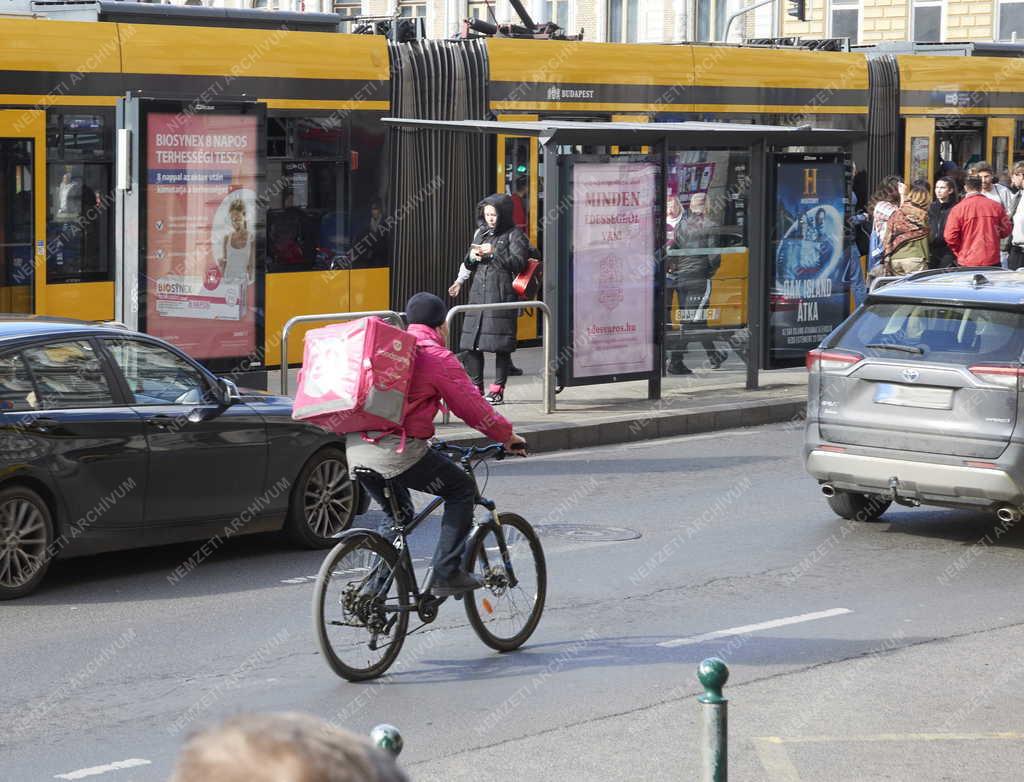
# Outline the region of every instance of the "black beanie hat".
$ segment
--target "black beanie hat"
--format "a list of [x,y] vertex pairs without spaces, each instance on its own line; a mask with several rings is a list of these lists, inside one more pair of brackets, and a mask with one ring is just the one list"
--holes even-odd
[[443,301],[435,295],[427,292],[420,292],[415,294],[408,300],[405,311],[406,317],[409,324],[421,324],[436,328],[444,322],[447,313],[447,309]]

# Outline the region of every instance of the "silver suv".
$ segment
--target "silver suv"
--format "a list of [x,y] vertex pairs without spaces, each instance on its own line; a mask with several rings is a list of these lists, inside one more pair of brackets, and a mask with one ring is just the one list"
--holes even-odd
[[874,522],[894,502],[910,506],[926,505],[992,509],[1003,522],[1017,522],[1024,504],[1024,417],[1021,413],[1024,339],[1024,271],[985,270],[924,271],[872,291],[863,305],[806,357],[809,376],[805,450],[806,468],[818,481],[833,510],[843,518]]

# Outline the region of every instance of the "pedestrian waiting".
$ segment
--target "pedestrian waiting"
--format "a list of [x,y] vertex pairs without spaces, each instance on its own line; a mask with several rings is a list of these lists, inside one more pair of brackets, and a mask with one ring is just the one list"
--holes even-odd
[[892,215],[901,204],[901,189],[903,185],[902,180],[897,176],[892,175],[883,179],[869,201],[868,211],[871,216],[871,229],[869,239],[868,262],[869,276],[874,277],[881,276],[884,271],[884,247],[888,222]]
[[180,753],[170,782],[406,782],[407,778],[398,768],[393,758],[371,746],[368,741],[314,717],[298,713],[238,715],[189,738]]
[[950,210],[944,233],[945,240],[956,256],[958,267],[1000,267],[1000,241],[1012,234],[1012,223],[999,202],[982,195],[982,179],[976,176],[969,176],[965,181],[965,197]]
[[928,210],[931,204],[931,197],[928,187],[917,183],[904,189],[901,204],[891,215],[888,221],[884,245],[885,271],[887,276],[901,276],[914,273],[928,268],[929,256],[929,219]]
[[951,210],[960,200],[955,180],[951,177],[947,176],[938,179],[935,184],[934,191],[935,197],[929,208],[929,240],[930,268],[949,268],[956,266],[956,256],[946,242],[944,236],[945,227]]

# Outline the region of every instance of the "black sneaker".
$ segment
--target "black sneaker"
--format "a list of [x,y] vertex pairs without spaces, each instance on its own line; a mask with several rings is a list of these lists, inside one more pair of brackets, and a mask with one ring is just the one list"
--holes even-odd
[[431,593],[439,597],[445,597],[457,595],[483,587],[485,583],[476,576],[468,572],[460,571],[451,578],[447,580],[435,580],[431,588]]
[[524,373],[522,369],[517,367],[511,364],[508,369],[508,376],[522,376]]
[[680,360],[673,360],[668,363],[667,370],[669,374],[676,375],[688,375],[693,374],[693,371],[689,368]]

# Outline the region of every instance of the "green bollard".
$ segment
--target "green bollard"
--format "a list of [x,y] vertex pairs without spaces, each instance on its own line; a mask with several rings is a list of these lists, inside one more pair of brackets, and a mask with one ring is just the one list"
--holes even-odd
[[404,742],[400,732],[395,726],[388,724],[382,724],[377,726],[371,731],[370,738],[371,742],[379,749],[386,751],[396,758],[401,752],[404,746]]
[[698,668],[698,678],[705,689],[705,693],[698,697],[702,715],[702,734],[701,743],[702,765],[702,782],[727,782],[727,699],[722,696],[722,689],[729,676],[729,671],[725,661],[718,658],[709,658],[702,661]]

